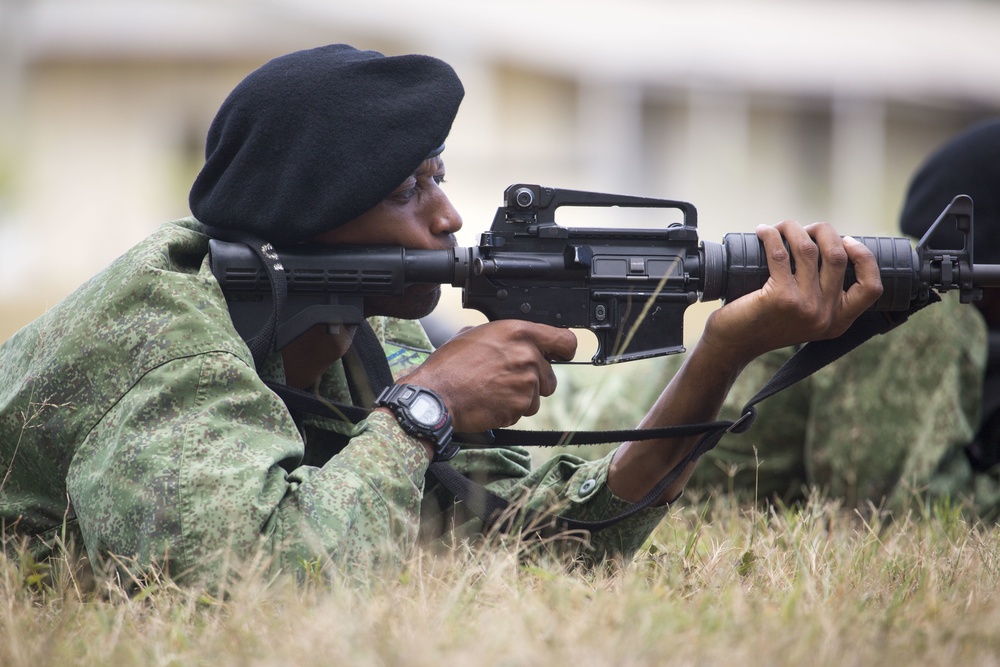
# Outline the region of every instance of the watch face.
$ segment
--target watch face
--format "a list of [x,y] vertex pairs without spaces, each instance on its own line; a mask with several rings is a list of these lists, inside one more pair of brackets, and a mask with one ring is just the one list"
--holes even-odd
[[412,419],[421,424],[429,426],[435,426],[440,422],[443,415],[443,409],[439,402],[432,396],[425,393],[418,394],[409,407],[409,411]]

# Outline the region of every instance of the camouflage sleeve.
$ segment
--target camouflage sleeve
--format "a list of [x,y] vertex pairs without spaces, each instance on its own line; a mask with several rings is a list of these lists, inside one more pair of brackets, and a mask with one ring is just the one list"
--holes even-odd
[[[598,521],[618,516],[632,505],[615,495],[607,485],[608,472],[614,451],[601,458],[593,461],[585,461],[570,454],[559,454],[548,459],[526,478],[505,491],[515,497],[522,493],[527,493],[526,506],[555,508],[562,517],[583,521]],[[584,548],[588,556],[598,561],[615,557],[628,559],[637,551],[667,513],[666,505],[641,510],[627,519],[591,534]]]
[[[587,461],[565,452],[545,459],[533,470],[530,454],[523,448],[463,451],[453,461],[455,468],[499,495],[532,510],[557,513],[566,518],[584,521],[596,521],[611,518],[623,512],[631,504],[613,495],[606,483],[612,453],[595,461]],[[629,558],[643,543],[667,512],[666,506],[645,509],[611,527],[595,532],[585,541],[573,540],[569,542],[575,549],[578,545],[589,558],[598,561],[608,558]],[[439,538],[455,525],[455,534],[466,537],[478,534],[482,528],[482,523],[467,513],[463,507],[452,505],[451,495],[437,484],[429,484],[423,510],[422,531],[425,538]]]
[[372,416],[342,453],[322,468],[299,466],[304,444],[281,401],[263,387],[252,368],[222,352],[172,361],[146,374],[98,424],[74,458],[68,477],[68,488],[90,556],[97,562],[111,554],[142,569],[154,560],[167,565],[173,577],[210,576],[228,555],[243,559],[263,551],[275,567],[295,570],[308,561],[330,556],[337,566],[399,558],[414,543],[427,458],[421,445],[401,432],[393,418],[379,413]]

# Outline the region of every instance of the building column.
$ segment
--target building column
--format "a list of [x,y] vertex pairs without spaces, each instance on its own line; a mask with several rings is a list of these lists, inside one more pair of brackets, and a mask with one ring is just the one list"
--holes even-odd
[[582,178],[586,188],[609,193],[641,195],[645,182],[643,178],[644,151],[643,108],[643,93],[641,87],[635,83],[588,79],[579,81],[577,104],[577,140]]
[[884,215],[885,185],[886,115],[884,102],[878,100],[838,97],[833,100],[831,118],[831,153],[830,221],[842,233],[860,235],[885,227]]
[[679,186],[678,197],[691,201],[698,208],[701,237],[718,241],[725,232],[738,231],[748,215],[747,202],[748,174],[751,167],[750,144],[750,104],[747,95],[737,90],[714,90],[692,89],[688,95],[688,116],[685,139],[672,171]]

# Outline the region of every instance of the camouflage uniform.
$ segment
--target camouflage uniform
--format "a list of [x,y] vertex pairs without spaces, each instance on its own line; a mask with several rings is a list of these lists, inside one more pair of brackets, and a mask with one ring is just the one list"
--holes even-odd
[[[208,239],[195,219],[166,224],[0,347],[0,458],[4,473],[0,490],[0,514],[6,535],[52,537],[66,525],[79,533],[95,563],[111,554],[135,561],[139,570],[152,562],[167,562],[173,576],[212,575],[224,554],[247,557],[261,550],[279,567],[293,570],[304,561],[327,556],[340,565],[396,561],[411,549],[417,537],[428,463],[421,443],[402,432],[393,417],[378,413],[357,424],[310,418],[296,423],[282,402],[262,384],[262,378],[283,381],[280,355],[273,355],[259,377],[247,348],[233,329],[222,294],[206,262]],[[605,486],[609,460],[589,462],[560,456],[531,472],[525,450],[468,451],[455,459],[456,466],[480,476],[496,491],[512,498],[526,492],[531,506],[566,503],[565,513],[580,519],[600,519],[624,506]],[[404,373],[425,358],[428,341],[418,323],[375,318],[371,323],[385,344],[396,374]],[[597,533],[590,548],[595,557],[635,551],[664,514],[663,508],[644,511],[618,527]],[[331,428],[350,440],[346,448],[322,467],[302,464],[309,435]],[[350,402],[343,368],[338,362],[320,382],[320,393],[333,401]],[[429,524],[444,525],[437,493],[422,508]]]

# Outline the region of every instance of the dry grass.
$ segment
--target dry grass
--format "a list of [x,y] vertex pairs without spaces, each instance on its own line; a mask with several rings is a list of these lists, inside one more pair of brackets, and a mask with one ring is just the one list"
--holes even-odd
[[[875,509],[859,514],[817,497],[798,508],[759,509],[723,495],[702,500],[690,496],[662,524],[629,566],[586,570],[542,557],[525,558],[517,544],[486,548],[468,546],[443,554],[418,551],[400,572],[353,572],[367,584],[265,578],[251,572],[234,572],[223,594],[178,587],[156,576],[128,595],[114,582],[90,579],[71,548],[47,563],[36,563],[23,552],[0,556],[0,666],[75,665],[370,665],[658,665],[1000,665],[1000,529],[972,522],[960,506],[913,504],[911,512],[891,522]],[[637,377],[606,372],[603,383],[582,402],[555,405],[553,416],[540,415],[538,421],[569,422],[582,429],[624,425],[585,421],[592,414],[622,415],[630,405],[593,410],[599,392],[603,408],[609,396],[629,396]]]
[[257,576],[235,577],[223,599],[154,579],[140,593],[127,596],[110,583],[81,580],[77,560],[64,554],[45,567],[25,557],[0,559],[0,664],[13,667],[53,664],[190,665],[350,664],[355,665],[712,665],[720,663],[762,665],[990,665],[1000,663],[1000,603],[1000,531],[968,523],[959,509],[943,505],[921,508],[894,522],[842,510],[835,504],[815,499],[802,508],[747,509],[722,496],[674,510],[630,566],[582,572],[565,563],[520,558],[515,547],[465,548],[443,555],[415,554],[400,573],[364,573],[368,585],[267,580]]

